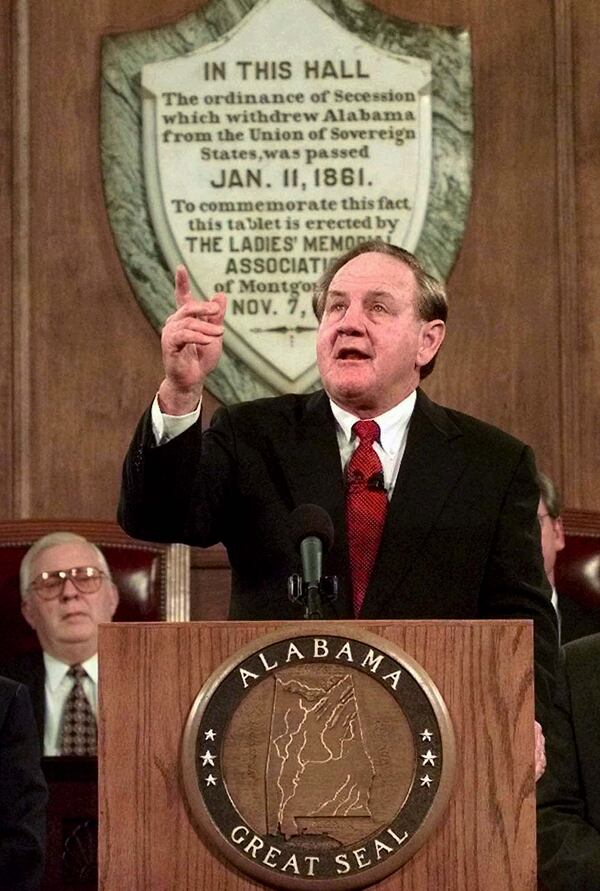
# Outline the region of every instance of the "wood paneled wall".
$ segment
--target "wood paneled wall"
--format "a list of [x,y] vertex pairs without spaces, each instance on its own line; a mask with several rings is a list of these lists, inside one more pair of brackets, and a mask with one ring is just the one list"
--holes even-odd
[[[600,362],[600,156],[597,52],[600,47],[600,4],[592,0],[375,0],[374,5],[399,17],[469,27],[473,46],[475,148],[472,204],[463,246],[450,279],[451,309],[449,338],[428,390],[434,398],[502,426],[534,445],[540,466],[558,481],[570,507],[600,510],[599,388]],[[173,22],[196,7],[201,0],[66,0],[48,3],[31,0],[2,0],[0,7],[0,344],[3,367],[0,388],[4,420],[0,433],[3,472],[0,476],[0,514],[5,517],[114,517],[122,457],[139,414],[152,397],[161,376],[159,339],[138,307],[119,262],[104,209],[99,150],[99,80],[101,35]]]

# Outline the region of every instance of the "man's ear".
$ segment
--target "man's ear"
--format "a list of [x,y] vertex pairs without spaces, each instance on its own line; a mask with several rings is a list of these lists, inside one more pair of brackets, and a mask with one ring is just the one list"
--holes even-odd
[[562,518],[558,517],[559,518],[552,518],[552,523],[554,534],[556,552],[563,550],[565,546],[564,528]]
[[21,611],[24,618],[27,623],[35,630],[36,626],[34,617],[32,613],[31,606],[29,599],[21,600]]
[[423,323],[421,330],[419,351],[418,349],[416,365],[422,367],[428,364],[435,356],[439,350],[444,340],[446,329],[445,323],[441,320],[437,319]]

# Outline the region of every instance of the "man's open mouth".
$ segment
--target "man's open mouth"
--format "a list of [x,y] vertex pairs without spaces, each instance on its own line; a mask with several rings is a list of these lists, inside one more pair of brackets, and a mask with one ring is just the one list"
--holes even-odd
[[338,351],[336,359],[341,360],[365,360],[370,358],[366,353],[360,350],[353,348],[343,348]]

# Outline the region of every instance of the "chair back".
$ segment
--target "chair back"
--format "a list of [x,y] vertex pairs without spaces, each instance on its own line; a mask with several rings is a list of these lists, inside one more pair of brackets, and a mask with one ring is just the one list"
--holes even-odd
[[585,636],[600,632],[600,514],[587,511],[565,510],[562,515],[565,532],[565,549],[557,554],[555,569],[555,578],[561,622],[561,639],[563,643]]
[[556,572],[556,584],[557,590],[584,606],[592,608],[600,608],[600,514],[587,511],[565,510],[562,516],[565,532],[565,549],[557,555]]

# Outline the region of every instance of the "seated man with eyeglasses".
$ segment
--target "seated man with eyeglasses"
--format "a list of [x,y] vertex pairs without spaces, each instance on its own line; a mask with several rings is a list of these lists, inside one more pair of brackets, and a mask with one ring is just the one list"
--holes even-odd
[[44,755],[96,755],[96,720],[98,670],[97,649],[98,625],[112,620],[118,601],[118,594],[104,556],[96,546],[82,537],[69,532],[55,532],[40,539],[31,546],[20,565],[20,580],[23,617],[35,629],[41,646],[41,652],[26,654],[0,667],[0,673],[28,685],[40,734]]

